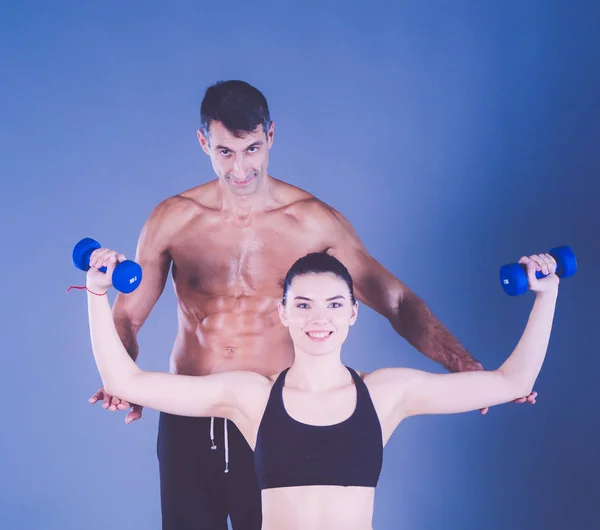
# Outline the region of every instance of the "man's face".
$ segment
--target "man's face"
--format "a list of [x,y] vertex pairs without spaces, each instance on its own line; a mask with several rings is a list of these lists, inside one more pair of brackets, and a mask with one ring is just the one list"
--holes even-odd
[[214,170],[219,179],[235,194],[242,196],[252,194],[267,177],[269,152],[273,142],[274,128],[272,123],[267,135],[265,134],[263,126],[259,125],[255,130],[239,138],[225,128],[221,122],[212,121],[209,130],[210,139],[206,138],[202,132],[198,130],[198,138],[205,153],[209,155]]

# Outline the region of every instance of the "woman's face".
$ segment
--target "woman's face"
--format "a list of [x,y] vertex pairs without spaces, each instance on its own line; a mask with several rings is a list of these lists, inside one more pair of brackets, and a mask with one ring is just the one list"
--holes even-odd
[[357,319],[358,303],[352,303],[349,289],[346,282],[332,273],[311,273],[304,275],[296,276],[292,281],[288,291],[285,305],[279,304],[279,314],[283,325],[289,328],[290,334],[296,348],[312,355],[321,355],[340,350],[341,346],[346,339],[349,329]]

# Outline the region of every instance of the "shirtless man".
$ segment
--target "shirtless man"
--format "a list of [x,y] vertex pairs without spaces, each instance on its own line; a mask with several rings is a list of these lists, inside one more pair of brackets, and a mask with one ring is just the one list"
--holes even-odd
[[[433,315],[421,299],[368,254],[349,222],[337,211],[301,189],[268,175],[269,152],[273,144],[274,128],[264,96],[258,90],[242,81],[227,81],[208,87],[201,106],[201,126],[197,134],[202,149],[210,157],[217,179],[162,201],[150,214],[140,235],[135,259],[144,269],[143,283],[134,293],[117,296],[113,311],[116,328],[130,356],[136,361],[138,352],[137,334],[163,291],[171,267],[178,304],[178,330],[170,360],[170,370],[177,374],[204,375],[235,370],[250,370],[268,377],[292,365],[293,347],[290,336],[279,320],[277,307],[285,273],[300,256],[326,249],[346,265],[354,280],[357,299],[387,318],[396,331],[419,351],[452,372],[484,369]],[[261,526],[260,492],[255,474],[252,449],[232,422],[219,418],[191,418],[160,413],[158,443],[163,530],[226,530],[228,514],[235,530],[259,530]],[[103,401],[103,406],[112,411],[133,408],[126,418],[127,424],[141,417],[141,408],[99,390],[89,402]],[[535,393],[518,401],[535,402]]]

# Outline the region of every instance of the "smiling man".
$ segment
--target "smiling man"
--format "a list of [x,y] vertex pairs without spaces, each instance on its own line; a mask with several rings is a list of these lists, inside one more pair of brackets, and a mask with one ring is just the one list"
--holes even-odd
[[[130,356],[135,360],[138,353],[137,334],[162,293],[171,268],[178,305],[178,329],[170,359],[170,370],[176,374],[203,375],[248,369],[268,377],[289,367],[293,360],[293,347],[289,332],[281,325],[277,308],[281,298],[281,283],[287,270],[302,255],[326,250],[346,265],[354,280],[357,299],[387,318],[395,330],[416,349],[453,372],[483,369],[438,320],[418,296],[369,255],[350,224],[340,213],[305,191],[268,175],[269,152],[274,141],[274,126],[263,93],[243,81],[226,81],[208,87],[201,106],[201,125],[197,134],[202,149],[210,158],[216,179],[167,199],[154,208],[141,231],[135,259],[144,269],[144,281],[134,293],[117,296],[113,313],[117,330]],[[261,526],[260,492],[255,474],[252,450],[235,425],[221,418],[191,418],[160,413],[158,443],[163,530],[226,530],[228,514],[235,530],[259,530]],[[121,401],[100,389],[89,401],[101,401],[108,410],[132,409],[126,417],[127,424],[141,417],[141,407]]]

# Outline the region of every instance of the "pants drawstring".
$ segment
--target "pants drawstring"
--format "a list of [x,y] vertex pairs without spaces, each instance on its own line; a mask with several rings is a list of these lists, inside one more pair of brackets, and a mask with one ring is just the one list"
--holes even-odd
[[211,445],[211,450],[215,450],[218,448],[217,447],[214,440],[214,417],[211,417],[210,431]]
[[[229,453],[228,436],[227,419],[224,419],[224,437],[225,449],[224,447],[225,453],[225,468],[224,473],[229,473]],[[216,450],[217,446],[214,439],[214,422],[215,418],[211,417],[210,431],[211,445],[211,450]]]
[[225,453],[225,473],[229,473],[229,455],[228,438],[227,419],[224,419],[224,431]]

